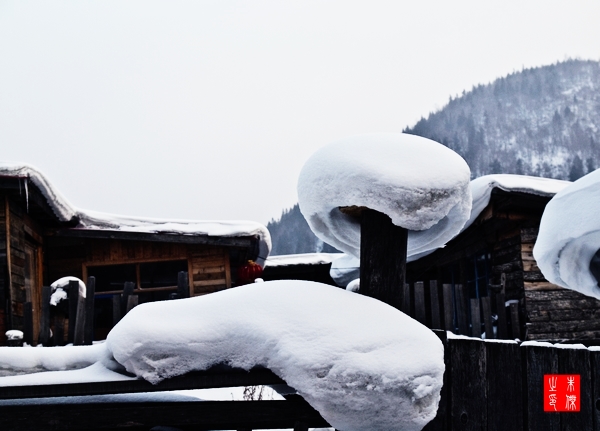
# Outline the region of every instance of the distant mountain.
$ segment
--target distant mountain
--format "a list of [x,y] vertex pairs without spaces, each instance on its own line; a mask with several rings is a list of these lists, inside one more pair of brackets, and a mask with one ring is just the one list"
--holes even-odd
[[[492,173],[515,173],[561,179],[574,180],[600,167],[600,63],[595,61],[568,60],[553,65],[522,70],[485,85],[480,85],[456,98],[451,98],[445,107],[420,120],[412,127],[407,127],[403,132],[430,138],[447,146],[461,155],[470,166],[473,178]],[[272,254],[287,254],[330,250],[328,245],[323,243],[313,235],[297,206],[284,211],[279,221],[272,220],[268,225],[274,244]]]
[[453,99],[442,109],[422,119],[412,128],[406,128],[403,132],[430,138],[447,146],[463,156],[471,168],[473,178],[492,173],[516,173],[554,178],[575,180],[599,166],[600,144],[600,63],[595,61],[570,60],[553,65],[523,70],[499,79],[490,84],[477,86],[460,97]]

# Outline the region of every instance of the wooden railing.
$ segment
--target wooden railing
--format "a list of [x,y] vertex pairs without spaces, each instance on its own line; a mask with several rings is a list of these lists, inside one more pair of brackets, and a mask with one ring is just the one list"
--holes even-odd
[[58,399],[54,397],[78,397],[92,395],[125,394],[180,390],[262,385],[280,385],[286,383],[267,369],[240,370],[221,366],[202,372],[195,372],[165,380],[155,385],[140,379],[120,381],[10,387],[0,387],[0,399],[22,399],[19,405],[0,405],[0,427],[1,431],[56,430],[99,430],[106,429],[147,430],[158,425],[187,430],[211,429],[216,430],[242,430],[292,428],[296,431],[307,431],[309,427],[329,427],[328,423],[299,395],[286,396],[286,400],[237,401],[175,401],[115,402],[87,401],[77,398],[70,402],[64,398]]

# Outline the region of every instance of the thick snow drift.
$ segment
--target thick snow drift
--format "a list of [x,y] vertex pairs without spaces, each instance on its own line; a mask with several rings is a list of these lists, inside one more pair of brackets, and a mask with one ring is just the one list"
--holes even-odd
[[360,224],[358,220],[340,211],[340,207],[352,206],[365,207],[387,214],[395,225],[409,229],[408,255],[417,254],[442,246],[458,232],[469,217],[471,206],[471,197],[469,187],[470,171],[465,161],[453,151],[431,140],[408,134],[379,133],[355,136],[334,142],[318,150],[306,163],[301,171],[298,183],[298,192],[300,208],[310,227],[318,237],[339,249],[358,257],[360,253]]
[[287,280],[252,284],[200,297],[175,301],[146,303],[135,308],[110,332],[106,343],[114,358],[131,372],[153,382],[194,370],[204,369],[219,363],[249,369],[258,365],[268,367],[293,387],[336,428],[346,431],[381,430],[421,430],[436,414],[444,369],[443,345],[430,330],[394,308],[372,298],[354,294],[335,287],[312,282]]
[[600,170],[596,170],[573,183],[556,194],[546,207],[541,220],[539,234],[533,252],[538,265],[547,280],[553,283],[576,291],[600,299],[600,289],[597,280],[592,273],[590,266],[592,259],[600,248]]
[[77,277],[70,276],[66,276],[59,279],[54,282],[50,285],[52,292],[50,300],[50,304],[56,306],[59,302],[68,298],[67,289],[70,281],[78,281],[79,290],[79,295],[85,298],[87,292],[85,283]]

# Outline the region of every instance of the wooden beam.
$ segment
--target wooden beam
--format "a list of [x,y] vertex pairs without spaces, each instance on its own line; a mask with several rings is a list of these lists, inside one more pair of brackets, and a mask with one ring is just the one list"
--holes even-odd
[[95,292],[95,277],[92,276],[87,278],[86,290],[85,307],[85,316],[86,314],[84,329],[84,345],[92,345],[94,333],[94,314]]
[[155,426],[175,427],[184,430],[280,429],[285,428],[295,428],[298,422],[307,427],[326,427],[330,425],[305,400],[300,398],[292,400],[260,401],[255,402],[241,401],[157,402],[108,403],[1,406],[0,411],[0,427],[3,431],[42,430],[82,430],[106,429],[147,430]]
[[8,325],[9,329],[13,329],[14,322],[13,315],[13,310],[12,301],[13,297],[12,286],[12,273],[11,250],[10,217],[10,207],[8,195],[5,195],[5,223],[6,245],[6,255],[8,287],[7,291],[8,295],[8,311],[7,309]]
[[267,369],[258,368],[248,371],[222,366],[217,366],[210,370],[194,372],[164,380],[155,385],[145,380],[139,379],[120,381],[80,383],[43,385],[0,387],[0,399],[44,398],[49,397],[95,395],[123,393],[134,393],[192,389],[201,389],[229,387],[284,384],[286,382]]
[[252,248],[254,243],[259,239],[253,236],[227,237],[216,237],[205,235],[187,235],[172,233],[155,233],[129,232],[105,230],[73,229],[58,229],[45,232],[48,236],[86,238],[114,239],[161,242],[191,244],[198,244],[247,248]]

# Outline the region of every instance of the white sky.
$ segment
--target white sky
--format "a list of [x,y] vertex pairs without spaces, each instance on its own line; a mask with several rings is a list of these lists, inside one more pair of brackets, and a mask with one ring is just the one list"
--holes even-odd
[[450,96],[525,67],[549,64],[570,57],[600,60],[600,2],[596,1],[374,1],[62,1],[0,1],[0,160],[29,163],[39,168],[72,204],[84,208],[127,215],[197,219],[249,219],[265,223],[296,202],[296,181],[302,165],[315,150],[333,140],[360,133],[400,130],[444,105]]

